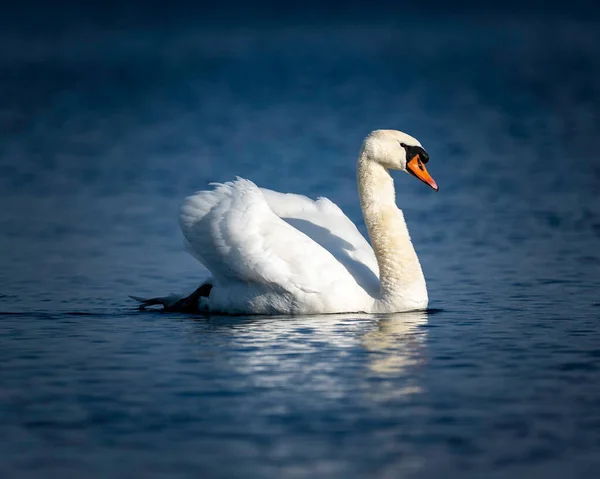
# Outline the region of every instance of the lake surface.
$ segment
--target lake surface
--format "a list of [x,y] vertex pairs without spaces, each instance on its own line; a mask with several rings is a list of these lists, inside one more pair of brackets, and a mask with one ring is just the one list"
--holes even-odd
[[[415,17],[411,22],[315,24],[220,27],[143,24],[112,28],[90,25],[33,34],[6,27],[0,36],[0,474],[12,478],[45,477],[376,478],[483,477],[593,477],[600,465],[600,87],[600,27],[595,21],[434,18]],[[204,317],[138,312],[129,297],[191,292],[207,274],[183,249],[176,213],[183,198],[213,181],[225,181],[238,175],[275,190],[329,197],[363,228],[355,184],[355,161],[363,136],[375,128],[398,128],[419,138],[432,157],[427,167],[441,188],[437,194],[407,175],[395,174],[398,204],[404,212],[428,282],[430,312],[381,316],[352,315],[312,317]]]

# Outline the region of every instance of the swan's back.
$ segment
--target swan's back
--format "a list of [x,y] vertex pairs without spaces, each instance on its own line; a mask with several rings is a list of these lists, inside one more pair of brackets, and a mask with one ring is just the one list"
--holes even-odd
[[346,216],[330,200],[320,199],[316,201],[297,195],[288,195],[260,189],[248,180],[238,179],[233,182],[216,185],[213,190],[199,192],[185,200],[180,213],[180,225],[191,252],[212,273],[214,286],[210,296],[211,308],[229,312],[288,313],[333,312],[364,309],[378,287],[376,262],[370,246]]
[[332,254],[345,267],[361,286],[375,297],[379,288],[379,271],[375,255],[371,246],[355,225],[336,204],[324,197],[314,200],[302,195],[276,192],[268,189],[260,188],[271,210],[279,217],[308,236]]

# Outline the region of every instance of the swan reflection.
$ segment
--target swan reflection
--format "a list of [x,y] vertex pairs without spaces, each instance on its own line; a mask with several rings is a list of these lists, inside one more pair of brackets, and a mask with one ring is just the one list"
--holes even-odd
[[371,353],[369,363],[370,370],[378,374],[396,374],[412,368],[416,368],[425,361],[425,354],[427,330],[425,326],[428,320],[427,313],[423,311],[389,314],[378,319],[377,328],[363,334],[361,338],[362,345]]
[[[254,385],[325,393],[329,396],[341,396],[352,393],[360,385],[350,379],[358,374],[363,379],[374,378],[399,379],[400,383],[394,381],[395,394],[409,394],[420,390],[417,383],[419,366],[424,363],[426,355],[427,323],[428,317],[426,312],[413,312],[381,315],[377,316],[356,314],[286,317],[213,317],[196,320],[194,335],[202,334],[202,342],[206,344],[206,334],[218,336],[213,343],[217,354],[221,355],[236,371],[245,375]],[[362,384],[366,391],[372,388],[372,384]],[[367,378],[363,377],[366,369]]]

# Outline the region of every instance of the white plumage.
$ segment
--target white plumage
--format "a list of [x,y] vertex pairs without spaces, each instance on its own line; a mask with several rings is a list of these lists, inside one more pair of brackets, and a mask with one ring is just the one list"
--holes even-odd
[[[359,281],[370,286],[370,293],[376,293],[378,288],[376,262],[372,249],[348,218],[332,203],[325,199],[314,201],[298,195],[285,195],[268,190],[262,190],[249,180],[237,179],[236,181],[216,186],[214,190],[200,192],[186,199],[181,209],[180,222],[183,233],[195,256],[213,274],[213,287],[209,300],[211,310],[233,313],[253,312],[263,314],[289,313],[304,314],[339,311],[340,305],[352,300],[357,306],[347,305],[356,312],[369,296],[366,289],[359,286]],[[352,255],[366,258],[370,267],[353,259]],[[354,272],[360,279],[356,278],[344,265],[355,263]]]
[[[417,140],[398,131],[378,130],[369,135],[363,145],[358,164],[359,197],[374,249],[340,208],[326,198],[313,200],[301,195],[280,193],[258,187],[251,181],[240,178],[224,184],[213,184],[213,189],[199,192],[185,200],[180,211],[180,225],[189,250],[212,274],[210,295],[200,298],[198,308],[206,311],[236,314],[302,314],[360,312],[389,312],[427,308],[427,294],[424,279],[401,212],[395,205],[393,184],[388,168],[406,170],[408,149],[417,148],[425,154]],[[385,277],[380,278],[380,267]]]

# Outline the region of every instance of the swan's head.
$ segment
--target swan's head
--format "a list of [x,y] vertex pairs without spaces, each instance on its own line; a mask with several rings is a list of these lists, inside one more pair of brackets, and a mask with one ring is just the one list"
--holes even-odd
[[368,135],[363,144],[363,153],[369,160],[377,162],[387,169],[401,170],[411,174],[430,186],[437,192],[439,188],[426,169],[425,165],[429,160],[429,156],[418,140],[407,134],[396,130],[375,130]]

